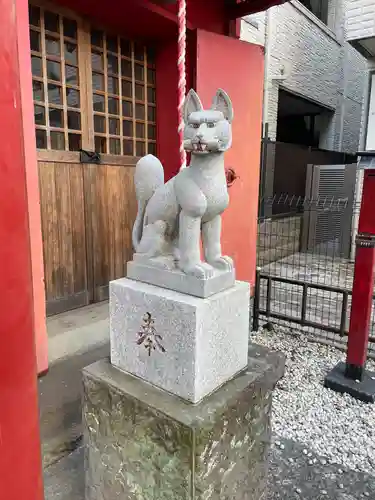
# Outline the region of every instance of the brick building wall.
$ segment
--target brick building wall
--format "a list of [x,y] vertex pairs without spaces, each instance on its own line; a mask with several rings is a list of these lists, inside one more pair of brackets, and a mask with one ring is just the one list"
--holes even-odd
[[375,36],[375,5],[374,0],[347,0],[346,9],[346,24],[347,38],[351,40],[361,39],[373,37]]
[[322,148],[352,153],[358,151],[362,117],[362,105],[366,80],[365,68],[366,64],[365,59],[350,45],[345,40],[345,14],[346,0],[329,0],[328,25],[324,24],[297,0],[292,0],[282,5],[243,19],[241,29],[241,39],[265,46],[266,55],[264,106],[264,123],[269,123],[269,134],[272,139],[276,138],[279,88],[281,88],[320,104],[327,109],[326,121],[320,144]]

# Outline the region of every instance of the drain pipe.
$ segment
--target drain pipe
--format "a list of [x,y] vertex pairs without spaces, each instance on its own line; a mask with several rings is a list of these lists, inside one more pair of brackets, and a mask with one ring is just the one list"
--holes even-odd
[[269,99],[269,87],[273,82],[269,81],[271,56],[271,42],[273,29],[272,16],[272,10],[271,8],[266,11],[265,28],[265,35],[264,48],[265,52],[264,79],[263,102],[263,136],[266,124],[268,121]]
[[[270,78],[271,64],[271,45],[273,29],[272,9],[268,9],[266,13],[265,24],[265,33],[264,48],[265,52],[264,65],[264,78],[263,101],[263,117],[262,122],[263,124],[262,137],[268,136],[269,125],[268,121],[269,115],[269,102],[270,86],[273,84]],[[273,193],[274,173],[274,168],[270,169],[266,168],[263,173],[263,177],[262,182],[265,189],[262,195],[266,198],[271,197]],[[265,206],[263,215],[267,216],[271,216],[270,208]],[[271,191],[269,188],[271,185]]]

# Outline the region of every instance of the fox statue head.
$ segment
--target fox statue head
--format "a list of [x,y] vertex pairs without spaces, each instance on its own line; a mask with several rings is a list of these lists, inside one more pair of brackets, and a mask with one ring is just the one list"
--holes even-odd
[[184,149],[188,152],[198,155],[206,155],[211,153],[224,152],[230,148],[232,141],[232,131],[231,123],[233,119],[233,110],[231,101],[227,93],[220,88],[215,94],[211,108],[208,110],[204,110],[201,102],[196,92],[191,89],[186,97],[184,105],[184,120],[185,124],[184,133]]

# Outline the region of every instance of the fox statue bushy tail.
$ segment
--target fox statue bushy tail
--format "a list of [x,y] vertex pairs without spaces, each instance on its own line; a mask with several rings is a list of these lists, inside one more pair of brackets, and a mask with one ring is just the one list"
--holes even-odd
[[145,221],[145,213],[148,202],[158,187],[162,186],[164,183],[164,170],[160,161],[153,155],[150,154],[143,157],[138,161],[135,169],[134,180],[135,189],[138,208],[137,214],[132,233],[132,239],[134,250],[137,251],[141,240],[144,226],[147,221]]

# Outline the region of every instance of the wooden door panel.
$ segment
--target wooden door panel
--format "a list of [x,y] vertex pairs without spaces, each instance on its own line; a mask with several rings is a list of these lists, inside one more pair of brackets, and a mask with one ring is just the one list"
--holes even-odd
[[71,213],[74,222],[72,225],[72,244],[73,274],[74,277],[73,288],[75,294],[80,293],[84,290],[88,293],[87,266],[86,243],[86,233],[87,233],[84,203],[84,193],[83,170],[80,164],[78,168],[71,168],[69,172],[70,176]]
[[92,298],[94,302],[108,299],[108,281],[126,276],[126,262],[131,259],[132,253],[131,233],[136,214],[136,202],[133,184],[133,165],[125,166],[103,165],[84,165],[85,199],[89,240],[88,241],[88,260],[91,267],[90,280],[92,284]]
[[86,246],[82,167],[80,164],[74,164],[51,162],[39,162],[39,175],[43,240],[46,296],[47,302],[47,314],[54,314],[87,304],[89,299],[87,280]]

